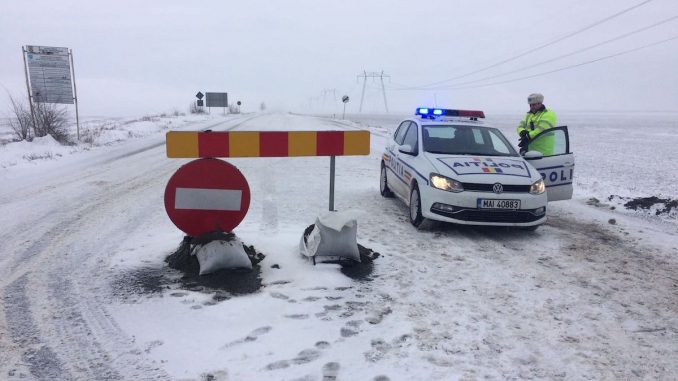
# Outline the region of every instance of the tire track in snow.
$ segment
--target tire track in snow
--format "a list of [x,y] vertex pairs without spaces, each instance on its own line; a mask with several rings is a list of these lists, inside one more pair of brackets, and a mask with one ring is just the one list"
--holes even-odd
[[[51,375],[59,371],[65,377],[51,377],[57,379],[149,379],[168,378],[165,374],[152,365],[144,364],[140,352],[105,310],[105,297],[88,292],[92,279],[86,274],[104,271],[95,254],[106,254],[105,248],[111,245],[94,238],[88,249],[84,248],[78,233],[108,223],[105,216],[114,214],[120,206],[110,200],[127,199],[133,208],[139,203],[133,198],[149,188],[162,189],[162,183],[176,166],[171,160],[154,160],[132,179],[119,180],[117,184],[106,183],[96,193],[83,199],[57,204],[58,209],[49,211],[50,215],[63,215],[56,224],[50,219],[39,219],[38,226],[44,233],[14,256],[4,284],[24,278],[22,285],[30,284],[31,296],[14,288],[1,287],[13,304],[28,306],[11,314],[4,312],[11,338],[21,337],[25,331],[57,345],[47,346],[39,353],[42,357],[24,356],[33,375],[40,378],[41,359],[63,356],[69,365],[59,368],[51,363]],[[117,163],[122,158],[133,159],[142,154],[157,156],[153,150],[157,144],[108,160],[102,172],[101,166],[92,169],[88,178],[105,178],[122,165]],[[129,220],[111,233],[115,237],[125,236],[141,225]],[[31,312],[38,307],[53,313],[49,317]],[[36,190],[35,198],[42,192],[55,189],[53,185]],[[122,374],[110,366],[111,361],[123,370]],[[233,128],[253,118],[248,118],[227,128]],[[144,211],[138,211],[136,219],[145,217]],[[22,319],[33,324],[16,324]],[[86,259],[93,254],[93,262]],[[73,267],[80,270],[73,273]],[[9,235],[17,235],[16,230]]]
[[[40,305],[53,313],[50,320],[39,319],[44,326],[39,337],[51,337],[54,343],[69,343],[65,345],[53,345],[68,361],[71,373],[75,379],[126,379],[108,365],[111,359],[97,339],[105,338],[104,343],[115,342],[126,335],[114,324],[99,319],[99,325],[109,326],[108,332],[99,330],[96,336],[92,330],[93,325],[82,315],[84,313],[111,320],[107,313],[103,310],[102,300],[92,300],[84,297],[83,292],[75,292],[70,278],[77,277],[78,272],[72,272],[73,268],[79,268],[84,274],[97,273],[101,269],[88,269],[84,264],[83,258],[69,251],[71,244],[67,240],[73,232],[77,238],[77,231],[90,228],[94,224],[88,220],[100,219],[108,213],[100,213],[108,207],[114,209],[108,198],[118,199],[124,196],[131,197],[136,189],[148,188],[150,184],[159,185],[166,176],[165,171],[156,171],[154,176],[139,175],[133,180],[122,181],[118,188],[109,189],[89,204],[84,204],[66,224],[69,228],[65,229],[58,225],[39,239],[16,263],[22,267],[13,269],[13,277],[23,273],[22,278],[31,283],[32,294],[30,298],[24,293],[15,294],[14,303]],[[20,337],[23,326],[9,325],[10,331]],[[142,364],[123,369],[128,371],[138,368],[152,369]],[[126,229],[135,229],[135,224],[130,224]],[[122,339],[129,347],[130,339]],[[30,309],[26,308],[22,313],[31,313]],[[27,319],[36,321],[30,314]],[[92,248],[92,254],[96,254],[96,248]],[[40,366],[30,364],[32,369]],[[136,363],[141,358],[135,356]],[[91,254],[80,251],[86,256]],[[149,378],[155,378],[157,374]]]
[[[27,275],[23,275],[4,289],[3,298],[3,304],[9,335],[16,345],[20,348],[22,361],[26,364],[31,374],[40,380],[61,380],[72,379],[71,375],[64,369],[63,363],[57,356],[54,350],[45,344],[41,338],[41,334],[33,317],[33,313],[26,293],[26,287],[28,283]],[[14,368],[23,368],[19,365]],[[14,369],[8,369],[9,373]]]

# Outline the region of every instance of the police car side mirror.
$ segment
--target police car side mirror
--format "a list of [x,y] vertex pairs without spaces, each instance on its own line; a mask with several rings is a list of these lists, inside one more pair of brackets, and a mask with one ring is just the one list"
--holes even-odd
[[524,154],[523,157],[527,160],[538,160],[543,158],[543,154],[541,152],[532,150],[534,151],[529,151]]
[[415,155],[416,153],[414,149],[411,145],[407,144],[405,144],[400,146],[399,145],[398,151],[399,149],[399,152],[410,155]]

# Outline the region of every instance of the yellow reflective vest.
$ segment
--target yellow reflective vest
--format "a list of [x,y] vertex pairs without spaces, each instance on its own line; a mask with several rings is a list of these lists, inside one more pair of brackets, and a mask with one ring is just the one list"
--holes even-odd
[[[545,108],[534,113],[528,112],[521,122],[517,129],[517,133],[520,135],[521,131],[526,130],[530,138],[533,139],[542,132],[555,127],[556,125],[556,116],[554,112]],[[543,155],[548,156],[553,154],[554,143],[554,138],[552,134],[545,134],[536,141],[530,141],[528,150],[535,150],[541,152]]]

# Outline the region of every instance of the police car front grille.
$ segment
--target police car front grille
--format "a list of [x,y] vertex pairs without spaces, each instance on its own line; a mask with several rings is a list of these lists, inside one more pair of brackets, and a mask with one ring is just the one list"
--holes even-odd
[[531,211],[509,211],[491,210],[465,209],[455,212],[444,212],[440,210],[431,209],[431,212],[444,216],[464,221],[473,222],[506,223],[524,223],[536,221],[543,217],[545,215],[536,215]]
[[[464,190],[469,191],[493,192],[493,188],[494,184],[465,183],[462,183]],[[503,192],[512,193],[529,193],[530,189],[530,185],[506,185],[502,184]]]

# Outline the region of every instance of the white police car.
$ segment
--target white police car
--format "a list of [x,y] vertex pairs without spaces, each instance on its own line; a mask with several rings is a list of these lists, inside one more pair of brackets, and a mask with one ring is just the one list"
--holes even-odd
[[425,218],[461,224],[508,226],[514,226],[535,229],[546,221],[547,201],[570,199],[572,195],[572,179],[574,167],[574,157],[569,151],[569,139],[566,126],[549,130],[534,138],[533,142],[543,138],[554,139],[554,154],[546,156],[536,151],[528,151],[523,158],[498,129],[485,125],[483,111],[478,111],[420,108],[415,112],[418,117],[402,121],[387,145],[382,156],[380,186],[381,196],[390,197],[394,194],[403,200],[409,207],[409,215],[412,225],[419,226]]

